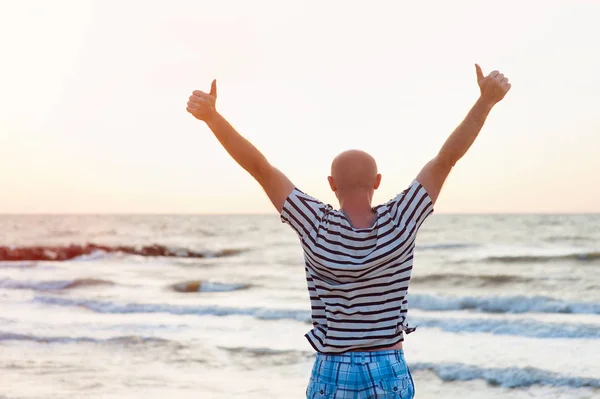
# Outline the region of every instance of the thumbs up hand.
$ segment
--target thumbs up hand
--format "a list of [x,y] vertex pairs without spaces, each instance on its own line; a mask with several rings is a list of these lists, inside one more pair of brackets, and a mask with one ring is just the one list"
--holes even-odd
[[216,108],[217,89],[216,84],[216,80],[213,80],[209,94],[198,90],[195,90],[189,98],[187,105],[187,111],[192,114],[196,118],[206,122],[210,119],[217,113]]
[[492,71],[489,75],[484,77],[481,67],[477,64],[475,64],[478,84],[479,85],[482,99],[492,105],[497,103],[502,100],[511,87],[511,85],[503,74],[496,70]]

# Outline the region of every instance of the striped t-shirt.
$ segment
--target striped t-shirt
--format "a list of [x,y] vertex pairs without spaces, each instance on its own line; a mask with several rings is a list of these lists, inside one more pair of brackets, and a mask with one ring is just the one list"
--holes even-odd
[[323,353],[339,353],[351,350],[372,350],[392,346],[404,340],[403,332],[409,333],[415,330],[407,326],[407,294],[413,263],[413,255],[417,231],[426,218],[433,212],[433,204],[428,194],[416,179],[407,189],[388,202],[373,208],[376,213],[375,221],[370,228],[354,228],[344,214],[295,188],[286,200],[281,213],[281,220],[291,226],[300,238],[304,253],[306,278],[311,304],[313,329],[304,335],[316,351]]

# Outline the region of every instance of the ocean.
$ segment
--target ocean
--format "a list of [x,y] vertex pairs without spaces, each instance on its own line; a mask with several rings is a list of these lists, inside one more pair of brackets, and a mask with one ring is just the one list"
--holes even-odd
[[[0,215],[0,398],[242,398],[303,398],[315,353],[303,336],[311,327],[302,253],[295,233],[275,215],[82,216]],[[419,232],[409,293],[409,323],[418,329],[405,337],[404,352],[415,382],[417,398],[600,398],[600,215],[432,215]]]

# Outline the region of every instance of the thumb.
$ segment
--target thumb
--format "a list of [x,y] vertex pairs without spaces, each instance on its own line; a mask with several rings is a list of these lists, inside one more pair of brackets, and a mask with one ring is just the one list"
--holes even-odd
[[478,84],[483,78],[484,80],[484,76],[481,67],[477,64],[475,64],[476,71],[477,77]]
[[214,79],[211,84],[210,95],[214,96],[216,99],[217,95],[217,92],[216,79]]

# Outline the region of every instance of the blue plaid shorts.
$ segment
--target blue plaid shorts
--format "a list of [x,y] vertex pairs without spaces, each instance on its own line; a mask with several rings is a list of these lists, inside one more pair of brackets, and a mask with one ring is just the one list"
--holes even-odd
[[317,353],[306,393],[307,399],[410,399],[414,397],[415,389],[412,377],[404,358],[403,350],[384,350],[386,351],[363,352],[349,352],[337,355],[330,355]]

